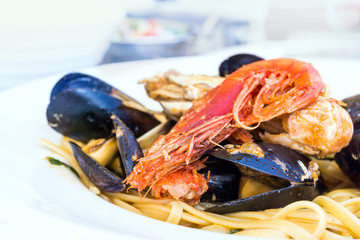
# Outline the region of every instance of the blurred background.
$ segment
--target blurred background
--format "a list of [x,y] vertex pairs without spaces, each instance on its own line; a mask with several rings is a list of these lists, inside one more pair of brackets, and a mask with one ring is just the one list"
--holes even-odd
[[168,57],[187,56],[208,53],[213,51],[241,46],[257,46],[265,50],[270,46],[277,46],[281,54],[287,56],[311,56],[339,58],[360,58],[360,0],[239,0],[235,1],[225,0],[77,0],[2,0],[0,4],[0,91],[25,82],[49,75],[76,70],[82,68],[111,63]]

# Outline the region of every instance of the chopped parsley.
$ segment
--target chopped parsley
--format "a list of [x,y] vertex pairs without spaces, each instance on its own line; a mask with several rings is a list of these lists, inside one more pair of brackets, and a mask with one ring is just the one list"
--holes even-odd
[[230,229],[230,234],[234,234],[242,230],[240,229]]
[[50,163],[54,165],[63,166],[70,170],[71,171],[78,177],[79,177],[79,175],[75,170],[74,168],[67,164],[57,159],[50,157],[46,157],[46,158]]

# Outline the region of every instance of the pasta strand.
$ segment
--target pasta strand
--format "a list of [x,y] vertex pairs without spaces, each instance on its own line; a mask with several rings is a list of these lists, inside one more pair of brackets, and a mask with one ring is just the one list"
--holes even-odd
[[222,226],[227,226],[231,228],[237,228],[244,229],[251,228],[255,229],[262,228],[276,229],[281,231],[295,239],[310,239],[308,240],[317,239],[313,235],[297,225],[291,222],[285,220],[277,219],[272,219],[252,221],[232,221],[212,216],[206,213],[196,209],[187,204],[183,202],[180,202],[184,209],[185,210],[206,220]]
[[359,238],[360,236],[360,220],[343,206],[330,198],[325,196],[317,196],[313,201],[324,208],[327,211],[335,215],[341,221],[352,230],[357,238]]
[[327,223],[326,219],[326,215],[322,208],[318,205],[312,202],[308,201],[299,201],[292,203],[281,209],[272,217],[273,219],[278,218],[286,218],[286,217],[289,213],[299,209],[303,209],[305,208],[310,209],[314,211],[318,214],[319,218],[317,226],[313,233],[314,237],[320,238],[324,233],[326,229],[326,223]]
[[180,203],[176,201],[172,201],[169,205],[171,206],[171,210],[169,215],[166,221],[166,222],[174,224],[178,224],[180,222],[182,215],[183,209]]

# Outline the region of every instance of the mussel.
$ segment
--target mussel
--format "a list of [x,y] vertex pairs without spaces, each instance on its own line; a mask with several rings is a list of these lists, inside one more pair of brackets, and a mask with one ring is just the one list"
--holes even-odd
[[147,109],[143,105],[134,99],[112,86],[96,77],[86,74],[80,73],[74,72],[76,73],[71,73],[67,74],[60,79],[55,85],[52,90],[50,95],[50,99],[51,99],[60,93],[72,89],[82,89],[87,88],[92,89],[95,91],[106,93],[110,95],[123,101],[127,101],[131,103],[136,108],[140,110]]
[[[142,150],[137,140],[137,138],[148,132],[160,123],[153,115],[151,111],[147,109],[138,102],[105,82],[95,77],[80,73],[70,73],[61,78],[56,84],[51,92],[50,101],[46,112],[49,125],[55,130],[71,139],[86,143],[93,139],[116,139],[118,149],[110,163],[101,163],[94,159],[87,153],[80,148],[74,143],[70,143],[75,158],[78,162],[81,169],[88,177],[93,184],[103,191],[118,192],[125,189],[123,181],[131,171],[137,159],[143,156]],[[151,134],[151,138],[164,131],[169,131],[169,128],[162,128]],[[144,142],[150,136],[146,136],[142,138]]]
[[344,148],[339,152],[335,155],[335,158],[336,162],[344,173],[348,176],[353,183],[358,187],[360,187],[360,134],[355,134],[352,138],[348,146]]
[[241,174],[240,170],[232,163],[220,160],[210,155],[205,164],[207,166],[198,172],[204,174],[205,178],[209,178],[208,185],[208,190],[201,196],[201,201],[206,202],[225,202],[237,199],[238,197]]
[[137,138],[159,124],[160,122],[140,104],[134,100],[113,87],[106,84],[100,80],[91,76],[77,73],[66,75],[58,81],[53,90],[51,95],[51,99],[46,112],[48,123],[55,130],[66,136],[79,141],[86,142],[92,139],[109,137],[113,130],[113,124],[110,115],[114,115],[121,119],[134,133]]
[[81,148],[74,143],[70,142],[73,152],[74,156],[83,172],[95,186],[104,191],[111,192],[122,192],[125,188],[125,184],[123,183],[123,179],[118,176],[110,171],[105,167],[101,165],[81,150]]
[[222,62],[219,67],[219,75],[222,77],[227,77],[225,76],[233,72],[244,65],[254,62],[262,60],[264,60],[264,59],[253,54],[241,53],[242,54],[237,54],[230,57]]
[[346,102],[346,106],[344,107],[348,112],[349,113],[354,125],[354,134],[360,127],[360,94],[346,98],[342,100],[345,104]]
[[122,162],[123,170],[126,176],[130,174],[136,162],[139,158],[143,157],[143,153],[139,143],[138,143],[136,138],[134,134],[126,125],[121,119],[114,115],[112,117],[114,124],[116,132],[117,143],[120,155]]
[[349,97],[342,100],[347,105],[343,107],[348,111],[353,122],[354,128],[354,133],[350,142],[348,146],[344,148],[339,152],[335,156],[335,160],[341,169],[349,178],[356,186],[360,187],[360,161],[359,163],[360,155],[360,94],[353,96]]
[[[274,144],[260,142],[255,144],[261,149],[249,154],[242,151],[237,151],[238,146],[227,146],[227,148],[214,148],[206,153],[220,160],[230,162],[238,166],[241,171],[241,178],[245,178],[254,179],[258,182],[265,185],[274,190],[265,192],[252,196],[248,196],[243,198],[239,198],[229,201],[220,203],[216,206],[206,209],[208,211],[218,213],[227,213],[237,211],[251,210],[255,211],[259,210],[263,210],[267,208],[277,208],[282,207],[296,200],[311,200],[320,194],[320,189],[316,185],[318,184],[313,176],[317,176],[316,167],[316,163],[312,162],[305,156],[289,148]],[[234,184],[234,189],[238,186]]]
[[116,167],[121,169],[122,176],[117,174],[106,166],[104,166],[90,156],[74,143],[70,142],[71,147],[73,151],[73,154],[83,172],[90,180],[93,184],[103,191],[110,192],[122,192],[125,188],[124,179],[130,174],[136,161],[143,156],[142,150],[133,132],[117,117],[114,114],[111,118],[113,122],[114,126],[120,161],[116,163],[120,165]]

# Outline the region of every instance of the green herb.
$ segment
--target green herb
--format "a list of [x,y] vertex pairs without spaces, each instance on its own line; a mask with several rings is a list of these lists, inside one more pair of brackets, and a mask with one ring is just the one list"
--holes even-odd
[[52,164],[55,165],[63,166],[67,168],[71,171],[78,177],[80,177],[78,173],[76,172],[74,168],[69,165],[65,163],[60,161],[60,160],[50,157],[45,158]]
[[230,229],[230,234],[234,234],[242,230],[240,229]]

